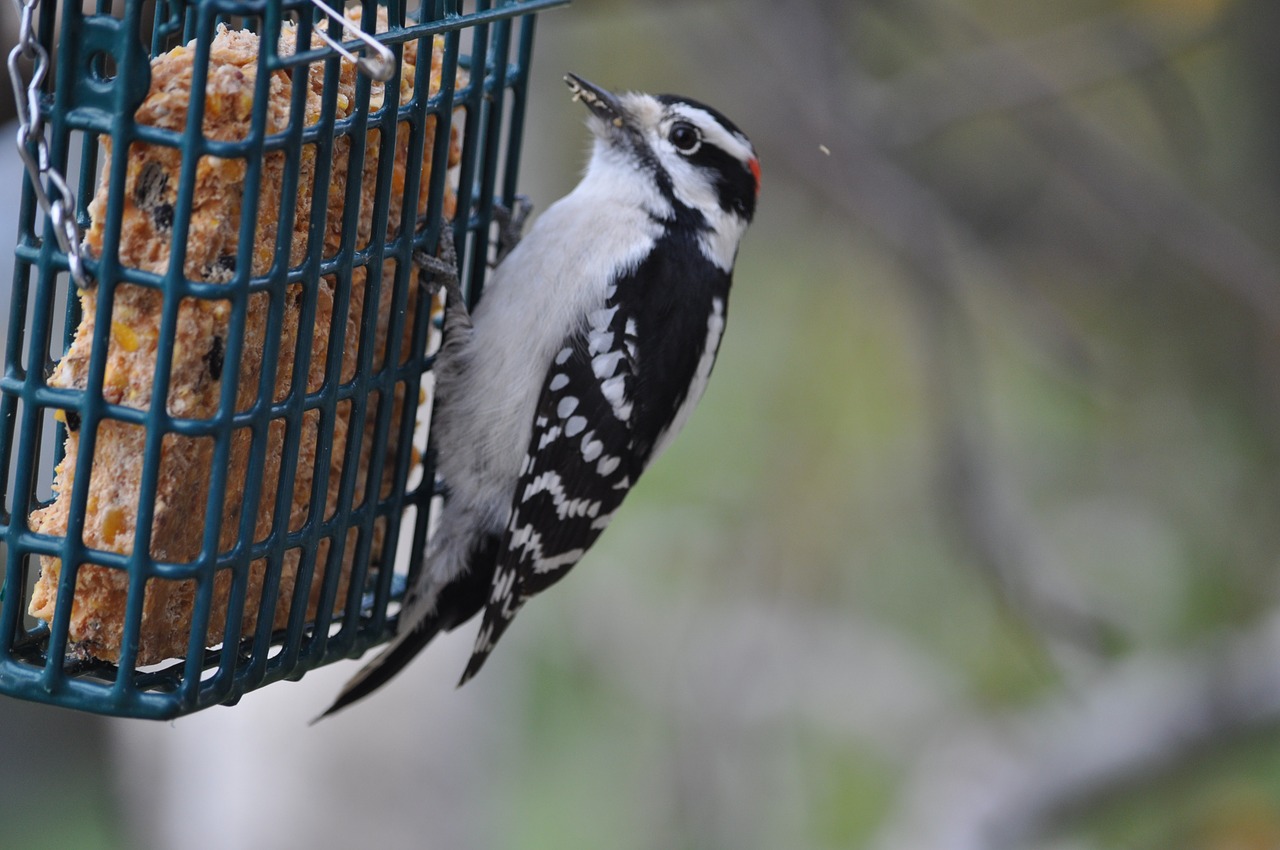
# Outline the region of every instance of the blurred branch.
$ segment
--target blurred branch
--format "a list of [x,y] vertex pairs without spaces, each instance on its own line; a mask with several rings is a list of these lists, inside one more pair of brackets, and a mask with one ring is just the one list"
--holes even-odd
[[890,630],[845,611],[825,613],[810,606],[744,598],[709,604],[707,598],[645,604],[649,594],[624,572],[583,574],[576,584],[582,597],[563,608],[575,625],[573,647],[587,653],[587,659],[610,683],[624,688],[636,703],[692,719],[699,728],[770,724],[797,719],[838,739],[855,739],[895,762],[914,750],[921,728],[931,728],[969,705],[960,677]]
[[918,759],[910,774],[899,810],[874,844],[875,850],[1001,850],[1024,847],[1077,807],[1169,770],[1201,754],[1206,747],[1246,733],[1275,728],[1280,721],[1280,668],[1273,661],[1280,656],[1280,614],[1277,610],[1248,632],[1216,637],[1195,648],[1177,653],[1141,653],[1112,665],[1089,681],[1030,710],[993,721],[976,723],[941,737]]
[[[834,210],[862,223],[898,255],[922,285],[915,288],[936,404],[944,499],[965,542],[1016,612],[1051,645],[1095,648],[1105,641],[1105,630],[1040,537],[1022,501],[991,465],[974,376],[960,376],[958,369],[978,366],[972,331],[985,320],[964,293],[970,280],[999,290],[999,303],[1013,307],[1026,340],[1067,364],[1086,363],[1083,344],[1056,306],[1020,281],[1003,256],[928,184],[898,161],[901,152],[885,149],[883,135],[891,114],[920,111],[927,115],[910,132],[922,135],[999,107],[1037,104],[1008,114],[1012,124],[1127,226],[1124,239],[1154,238],[1169,255],[1192,265],[1238,301],[1249,306],[1267,326],[1280,330],[1280,263],[1249,236],[1197,198],[1180,181],[1148,165],[1100,126],[1070,109],[1063,99],[1069,85],[1095,85],[1108,77],[1160,67],[1173,52],[1201,42],[1209,33],[1194,30],[1154,42],[1136,20],[1112,14],[1037,40],[1012,46],[1000,43],[972,16],[953,4],[906,0],[925,34],[935,29],[977,45],[961,58],[887,84],[869,79],[840,38],[845,29],[839,10],[802,3],[723,5],[724,18],[742,28],[755,47],[749,62],[723,57],[760,97],[790,114],[756,132],[760,146]],[[1087,70],[1076,57],[1064,69],[1062,56],[1079,50],[1091,38],[1110,46],[1098,66]],[[941,334],[952,338],[944,348],[929,351]]]
[[[1216,635],[1182,652],[1141,652],[1099,668],[1031,708],[992,719],[980,717],[957,678],[891,632],[845,614],[825,616],[808,608],[739,600],[707,607],[706,600],[688,600],[683,608],[644,603],[647,593],[623,572],[585,573],[576,587],[582,596],[564,606],[581,638],[572,640],[600,676],[641,705],[673,717],[689,732],[681,738],[699,749],[687,762],[717,768],[709,783],[743,771],[733,758],[786,770],[770,760],[753,761],[743,750],[768,746],[761,731],[800,726],[866,747],[888,763],[909,765],[898,807],[874,844],[875,850],[1007,850],[1022,848],[1088,803],[1182,765],[1212,745],[1280,724],[1280,610],[1245,632]],[[757,775],[749,781],[776,792],[777,777]],[[716,795],[702,784],[693,796],[706,807]],[[740,808],[744,791],[739,786],[732,797]],[[558,630],[563,619],[547,620]]]
[[[785,29],[768,28],[766,15],[738,12],[736,20],[749,29],[773,61],[742,72],[755,75],[754,84],[800,111],[797,121],[782,124],[788,137],[768,136],[762,147],[779,153],[816,195],[871,228],[912,269],[923,322],[922,342],[936,406],[944,498],[959,530],[993,584],[1020,619],[1050,647],[1094,652],[1104,643],[1106,627],[1090,610],[1034,532],[1035,525],[994,469],[979,436],[986,429],[970,423],[981,416],[974,382],[962,380],[956,371],[965,363],[977,369],[966,325],[950,318],[961,313],[962,264],[972,267],[974,276],[1001,289],[1006,301],[1020,308],[1023,328],[1034,328],[1033,340],[1051,339],[1058,358],[1077,363],[1083,360],[1079,343],[1055,307],[1019,283],[999,255],[994,252],[926,186],[877,147],[856,113],[823,103],[805,83],[814,79],[859,80],[857,72],[841,65],[843,54],[829,36],[835,28],[811,7],[791,3]],[[840,139],[840,148],[827,158],[798,139]],[[942,341],[950,337],[965,349],[960,356]],[[865,86],[854,86],[853,101],[858,101]],[[765,133],[778,132],[766,124]]]
[[1137,230],[1157,239],[1169,254],[1193,265],[1234,298],[1257,312],[1260,320],[1274,332],[1280,331],[1280,264],[1275,256],[1214,210],[1197,200],[1178,182],[1137,160],[1098,125],[1056,110],[1051,112],[1021,115],[1019,120],[1029,137],[1049,153],[1099,200],[1127,218]]
[[776,160],[815,196],[840,213],[863,223],[891,249],[942,289],[955,289],[970,279],[1001,291],[1001,301],[1019,314],[1018,327],[1027,332],[1027,342],[1056,361],[1079,369],[1089,361],[1083,345],[1064,313],[1033,289],[1023,286],[1006,262],[939,198],[936,192],[880,148],[864,118],[876,112],[878,85],[851,65],[847,50],[832,37],[839,29],[817,9],[804,3],[786,3],[786,27],[775,27],[767,6],[751,3],[724,5],[726,21],[740,26],[757,47],[764,61],[742,62],[742,51],[723,58],[760,98],[779,105],[780,119],[752,129],[759,148],[768,152],[770,168]]
[[916,145],[958,123],[980,116],[1001,113],[1056,101],[1075,93],[1139,74],[1159,74],[1167,83],[1154,93],[1155,101],[1176,100],[1179,108],[1164,114],[1182,113],[1190,101],[1181,78],[1168,70],[1171,57],[1208,44],[1217,34],[1213,28],[1179,29],[1157,33],[1132,11],[1109,12],[1028,40],[994,42],[988,33],[978,31],[976,21],[956,7],[923,0],[896,0],[894,10],[912,19],[945,17],[949,36],[961,31],[977,44],[972,49],[901,74],[884,83],[873,83],[878,89],[874,110],[867,121],[877,142],[887,149]]
[[[839,749],[900,766],[917,750],[921,730],[936,728],[970,706],[961,677],[893,631],[847,611],[824,611],[809,604],[697,595],[673,602],[668,595],[655,596],[631,573],[612,569],[575,575],[575,598],[561,598],[561,616],[549,618],[541,643],[564,637],[565,616],[572,627],[566,647],[582,656],[571,672],[580,677],[583,670],[642,717],[662,717],[672,730],[671,748],[662,753],[663,777],[647,807],[653,824],[647,845],[750,848],[793,846],[771,833],[760,834],[761,821],[744,812],[803,812],[811,803],[812,767],[797,763],[796,737],[839,742]],[[535,670],[539,664],[524,660],[520,666]],[[799,824],[781,834],[800,835]]]
[[912,291],[922,332],[920,338],[938,456],[939,498],[954,530],[1011,610],[1029,627],[1052,654],[1063,672],[1074,672],[1078,662],[1101,654],[1119,631],[1097,614],[1070,579],[1070,572],[1036,531],[1033,518],[1020,507],[1024,502],[1000,470],[982,433],[980,357],[968,323],[958,320],[936,288],[916,278]]
[[[1194,195],[1179,181],[1138,158],[1100,125],[1071,110],[1065,101],[1072,75],[1023,46],[1000,43],[976,18],[951,5],[916,2],[912,7],[934,10],[983,46],[955,61],[888,83],[881,97],[880,136],[888,135],[898,144],[939,132],[946,126],[986,114],[1002,106],[1023,134],[1084,186],[1093,197],[1119,214],[1138,232],[1157,240],[1169,254],[1194,266],[1234,298],[1253,309],[1273,331],[1280,330],[1280,260]],[[1072,38],[1092,33],[1103,44],[1129,43],[1142,46],[1129,51],[1132,69],[1121,62],[1105,66],[1116,74],[1168,61],[1172,54],[1207,37],[1207,33],[1184,35],[1189,40],[1150,45],[1137,22],[1125,23],[1125,16],[1110,16],[1089,26],[1073,28]],[[1110,51],[1075,47],[1085,57],[1107,56]],[[1042,108],[1017,110],[1011,107],[1042,103]],[[926,117],[916,120],[902,118],[919,113]],[[888,129],[906,122],[907,129]]]

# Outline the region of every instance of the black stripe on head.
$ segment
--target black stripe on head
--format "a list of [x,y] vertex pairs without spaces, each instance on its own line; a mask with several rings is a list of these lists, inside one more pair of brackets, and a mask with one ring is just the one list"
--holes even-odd
[[687,97],[670,94],[655,95],[655,98],[661,103],[666,106],[681,104],[704,111],[710,115],[727,130],[745,140],[746,136],[734,123],[718,110],[699,101]]
[[659,218],[651,215],[658,223],[674,223],[686,229],[691,233],[699,233],[708,230],[707,218],[698,210],[686,205],[676,196],[672,179],[655,154],[646,145],[637,145],[634,150],[641,166],[652,175],[654,182],[660,193],[670,206],[671,214],[669,218]]
[[[754,215],[758,185],[754,173],[736,156],[705,139],[700,148],[688,158],[691,163],[715,175],[715,185],[721,209],[736,214],[749,223]],[[716,109],[693,99],[664,93],[655,97],[664,106],[683,105],[706,112],[727,131],[749,147],[750,143],[737,125]]]
[[721,209],[735,213],[749,223],[753,218],[756,202],[756,183],[753,174],[735,157],[713,144],[705,143],[688,159],[691,163],[715,175],[715,185]]

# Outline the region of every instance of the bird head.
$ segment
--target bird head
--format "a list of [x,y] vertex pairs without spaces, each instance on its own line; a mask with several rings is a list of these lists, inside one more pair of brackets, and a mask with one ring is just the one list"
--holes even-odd
[[591,113],[587,122],[596,139],[596,156],[620,158],[625,165],[650,176],[658,190],[677,214],[680,207],[701,213],[709,227],[722,216],[732,216],[744,229],[753,217],[760,184],[760,162],[750,141],[734,123],[715,109],[692,99],[675,95],[653,95],[635,92],[616,94],[570,73],[564,77],[576,100],[583,102]]

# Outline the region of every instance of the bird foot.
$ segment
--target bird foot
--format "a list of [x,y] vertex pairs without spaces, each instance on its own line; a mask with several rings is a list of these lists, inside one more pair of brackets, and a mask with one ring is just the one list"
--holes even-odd
[[459,260],[454,238],[453,228],[450,222],[445,222],[438,239],[437,255],[432,255],[423,250],[416,250],[412,257],[414,263],[427,273],[423,286],[429,296],[433,297],[443,289],[452,300],[455,296],[461,299],[458,262]]
[[493,203],[492,212],[493,218],[498,227],[497,253],[492,265],[496,267],[513,250],[522,238],[525,224],[533,209],[533,204],[526,195],[515,195],[513,210],[498,202]]

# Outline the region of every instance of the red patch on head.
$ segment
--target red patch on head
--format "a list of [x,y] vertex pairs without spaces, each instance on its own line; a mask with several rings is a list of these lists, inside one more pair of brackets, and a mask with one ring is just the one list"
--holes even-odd
[[758,194],[760,188],[761,176],[761,168],[758,158],[751,158],[748,163],[749,168],[754,177],[756,193]]

